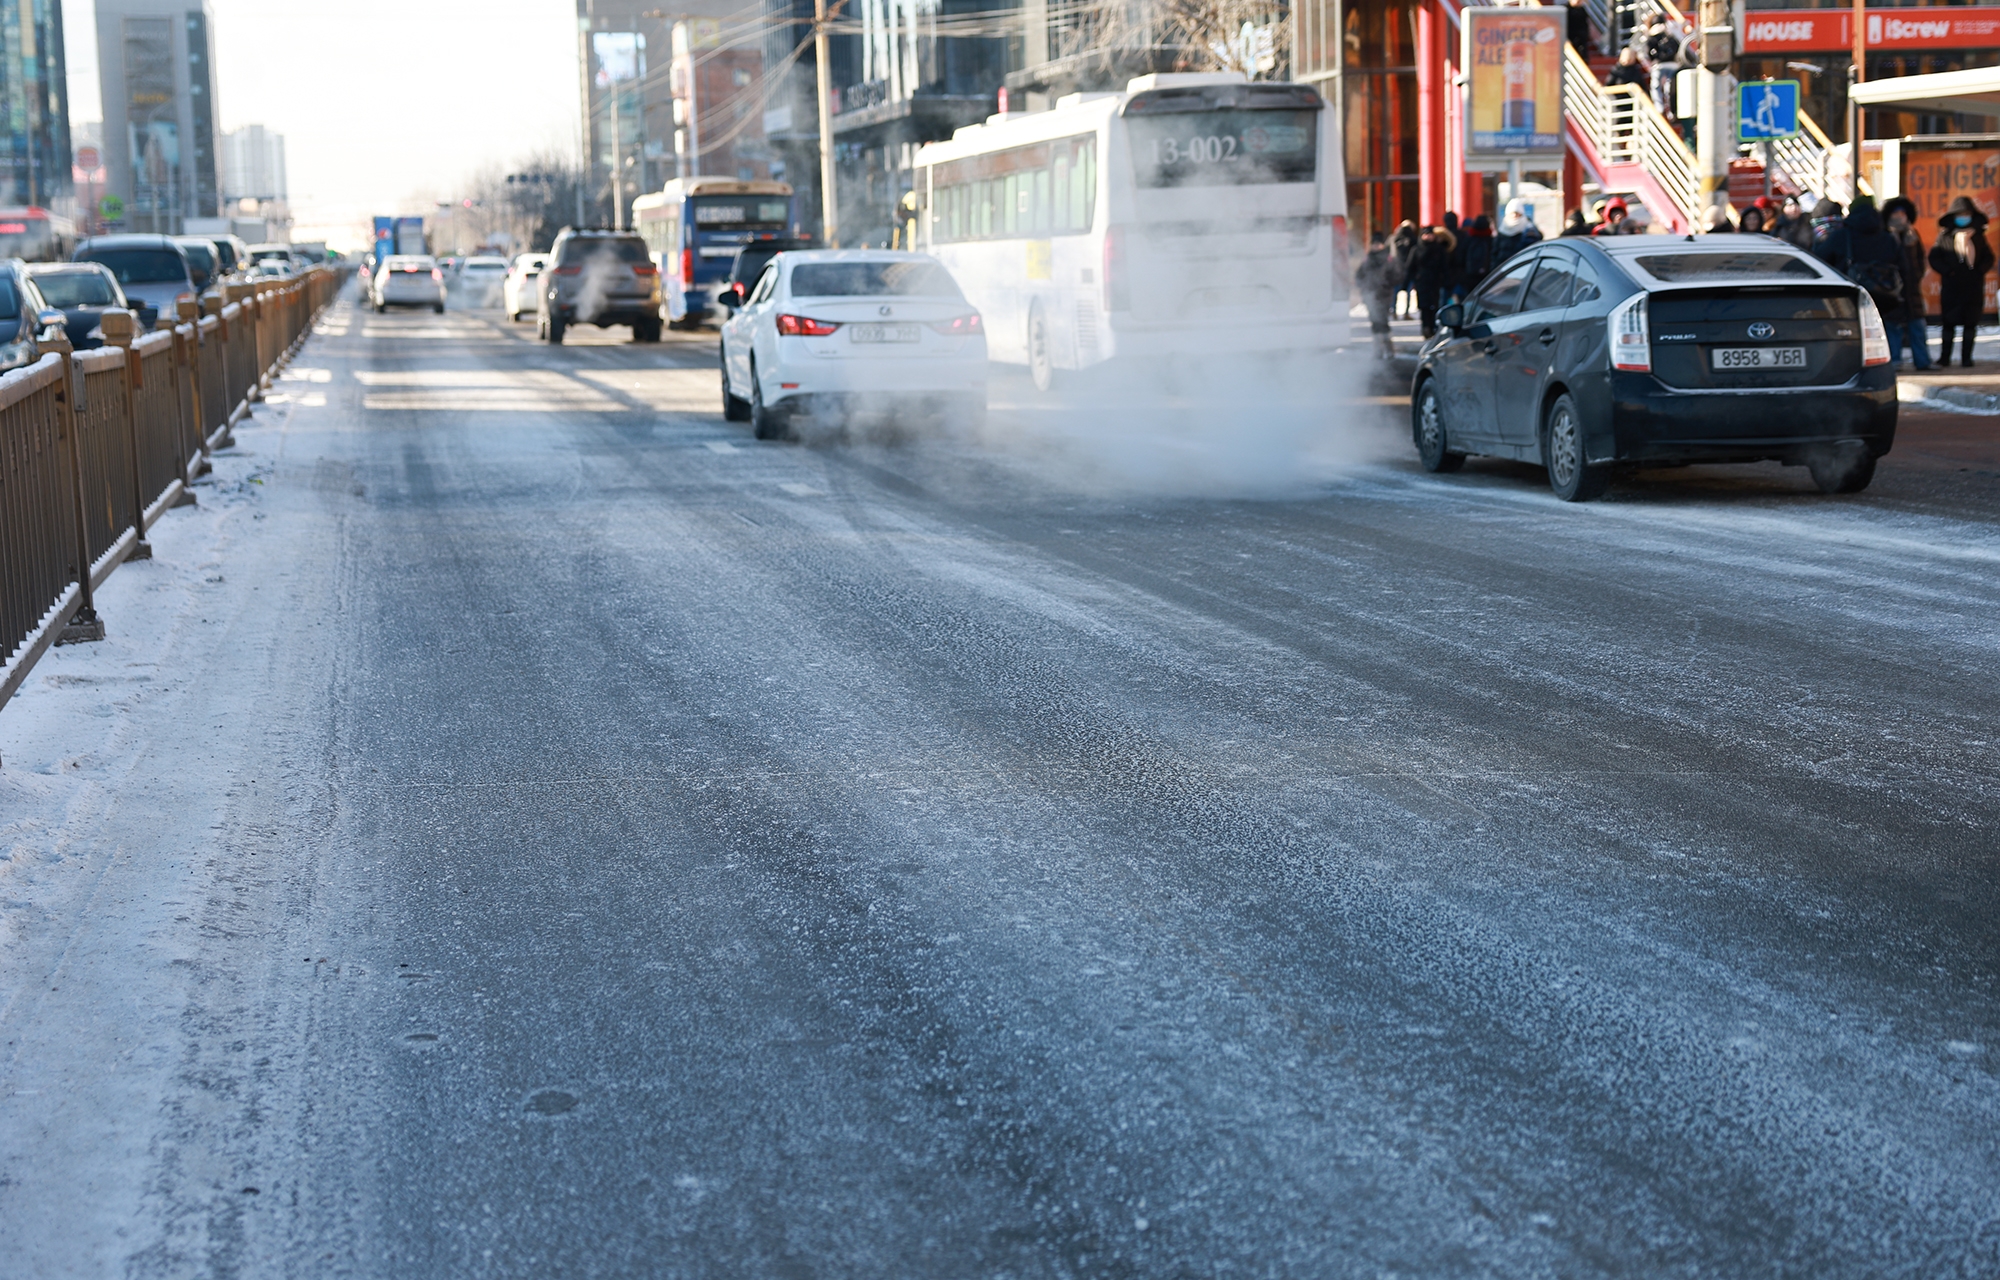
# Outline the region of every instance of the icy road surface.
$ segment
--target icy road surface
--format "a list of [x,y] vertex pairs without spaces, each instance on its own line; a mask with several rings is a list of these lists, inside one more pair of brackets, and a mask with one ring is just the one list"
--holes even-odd
[[0,720],[0,1271],[10,1277],[1989,1277],[2000,1273],[2000,827],[2000,484],[1911,434],[1868,496],[1828,501],[1778,467],[1652,474],[1585,508],[1557,504],[1530,469],[1477,463],[1453,478],[1419,474],[1384,405],[1329,408],[1311,426],[1180,403],[1152,440],[1116,411],[1061,417],[1004,383],[988,440],[762,445],[716,415],[712,336],[636,348],[619,329],[552,350],[488,313],[367,315],[341,306],[200,494],[103,593],[111,640],[54,653]]

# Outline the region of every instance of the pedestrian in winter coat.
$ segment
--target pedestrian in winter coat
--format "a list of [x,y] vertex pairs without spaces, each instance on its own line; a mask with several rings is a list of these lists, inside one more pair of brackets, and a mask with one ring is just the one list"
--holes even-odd
[[1444,226],[1434,226],[1422,232],[1412,258],[1406,285],[1415,293],[1423,337],[1428,338],[1436,332],[1436,317],[1441,304],[1454,252],[1457,246],[1457,237]]
[[1590,225],[1581,209],[1572,209],[1569,214],[1561,233],[1562,237],[1587,236],[1593,233]]
[[1927,268],[1923,243],[1915,227],[1918,209],[1910,199],[1899,196],[1884,202],[1883,211],[1887,231],[1896,241],[1900,252],[1903,283],[1901,308],[1896,314],[1883,313],[1893,363],[1900,365],[1903,346],[1908,343],[1916,371],[1926,371],[1931,365],[1926,332],[1926,303],[1922,294],[1922,284]]
[[1567,41],[1581,55],[1588,59],[1591,52],[1591,21],[1585,0],[1570,0],[1567,15]]
[[1701,220],[1703,234],[1732,233],[1737,229],[1729,208],[1726,204],[1717,204],[1710,207],[1703,212]]
[[1644,89],[1649,83],[1650,78],[1648,70],[1641,62],[1637,51],[1629,46],[1620,50],[1616,64],[1607,76],[1606,83],[1610,86],[1629,84]]
[[1849,255],[1848,276],[1866,290],[1886,322],[1889,316],[1900,314],[1904,303],[1904,263],[1901,245],[1885,227],[1871,197],[1858,196],[1845,218]]
[[1812,211],[1810,252],[1821,261],[1844,275],[1848,272],[1850,261],[1850,244],[1841,206],[1830,198],[1822,197]]
[[1388,358],[1393,352],[1390,324],[1395,295],[1402,285],[1403,275],[1399,273],[1393,250],[1382,233],[1378,231],[1372,234],[1369,249],[1355,272],[1355,286],[1368,313],[1376,358]]
[[1768,196],[1759,196],[1739,217],[1739,231],[1746,234],[1770,234],[1776,215],[1775,203]]
[[1494,244],[1495,239],[1491,221],[1485,214],[1473,216],[1466,224],[1459,246],[1460,276],[1458,283],[1460,297],[1468,295],[1486,278],[1496,264]]
[[1644,50],[1645,59],[1650,65],[1650,88],[1656,106],[1664,116],[1673,118],[1675,76],[1682,67],[1684,44],[1677,31],[1662,20],[1656,22],[1648,29]]
[[1783,204],[1780,215],[1771,226],[1771,234],[1809,253],[1812,247],[1811,219],[1804,211],[1797,199],[1788,197]]
[[1622,197],[1614,196],[1605,202],[1602,211],[1602,220],[1590,233],[1595,236],[1633,234],[1639,229],[1630,223],[1628,207]]
[[1494,237],[1493,252],[1494,264],[1496,268],[1517,253],[1542,239],[1542,234],[1532,218],[1532,208],[1525,199],[1517,197],[1507,203],[1502,221]]
[[1940,234],[1927,259],[1941,279],[1940,291],[1941,365],[1949,365],[1955,329],[1964,330],[1961,366],[1971,366],[1974,335],[1984,307],[1984,282],[1995,261],[1995,254],[1984,233],[1988,220],[1966,196],[1958,197],[1939,221]]
[[1454,248],[1442,285],[1443,290],[1442,297],[1445,302],[1460,301],[1465,296],[1464,277],[1465,237],[1458,214],[1448,209],[1442,216],[1442,226],[1454,237]]
[[[1418,247],[1420,232],[1414,223],[1405,218],[1397,227],[1390,240],[1390,248],[1394,263],[1398,295],[1406,295],[1409,290],[1408,282],[1412,263]],[[1399,296],[1399,301],[1403,303],[1398,309],[1405,319],[1415,311],[1414,299]]]

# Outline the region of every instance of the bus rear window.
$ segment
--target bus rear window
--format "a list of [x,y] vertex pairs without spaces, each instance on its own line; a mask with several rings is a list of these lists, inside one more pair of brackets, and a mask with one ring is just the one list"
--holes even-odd
[[790,293],[795,297],[920,296],[959,299],[961,295],[950,274],[934,261],[900,261],[803,263],[793,270]]
[[787,225],[789,217],[789,201],[782,197],[727,197],[707,196],[692,198],[693,216],[697,229],[725,230],[743,228],[782,228]]
[[1312,182],[1316,175],[1318,110],[1237,110],[1227,109],[1126,116],[1125,122],[1131,144],[1137,185],[1143,188],[1240,185]]

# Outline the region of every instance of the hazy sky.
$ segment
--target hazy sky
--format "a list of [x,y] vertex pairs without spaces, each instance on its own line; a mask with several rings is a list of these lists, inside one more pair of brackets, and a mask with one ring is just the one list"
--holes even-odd
[[[423,211],[405,207],[414,196],[450,197],[461,177],[488,164],[505,164],[548,145],[575,151],[578,113],[575,4],[568,0],[212,0],[221,128],[260,123],[285,135],[290,192],[296,221],[303,227],[358,222],[373,214]],[[64,13],[73,120],[101,119],[93,0],[68,0]]]

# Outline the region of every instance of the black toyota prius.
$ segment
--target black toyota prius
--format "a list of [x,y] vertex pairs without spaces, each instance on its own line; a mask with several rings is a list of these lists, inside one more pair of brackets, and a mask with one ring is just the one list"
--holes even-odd
[[1804,252],[1767,236],[1719,234],[1696,237],[1639,236],[1547,241],[1509,260],[1463,302],[1440,311],[1438,334],[1422,348],[1412,390],[1412,432],[1422,463],[1430,471],[1455,471],[1470,453],[1512,458],[1544,465],[1556,495],[1575,502],[1602,494],[1615,465],[1772,461],[1809,467],[1817,485],[1828,494],[1863,490],[1893,441],[1898,411],[1896,380],[1882,319],[1867,292]]

